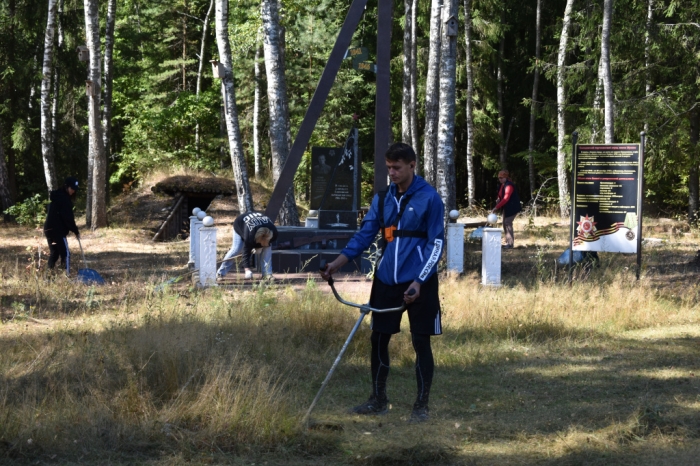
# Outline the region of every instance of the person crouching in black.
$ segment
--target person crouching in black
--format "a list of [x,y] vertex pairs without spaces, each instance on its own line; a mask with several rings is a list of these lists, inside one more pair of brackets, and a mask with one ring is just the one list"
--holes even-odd
[[48,262],[48,268],[53,269],[60,256],[62,264],[65,268],[66,275],[70,275],[70,254],[66,236],[72,231],[79,240],[80,234],[77,226],[76,226],[71,198],[78,189],[78,180],[72,176],[65,179],[64,187],[50,192],[50,202],[44,227],[44,232],[49,246],[50,254]]

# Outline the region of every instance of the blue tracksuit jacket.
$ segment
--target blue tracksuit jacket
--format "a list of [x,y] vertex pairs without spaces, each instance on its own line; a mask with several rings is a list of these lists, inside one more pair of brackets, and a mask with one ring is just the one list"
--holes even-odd
[[[436,191],[422,177],[415,175],[413,180],[405,195],[412,195],[403,213],[398,230],[427,232],[427,238],[399,237],[388,243],[376,273],[379,280],[388,285],[416,281],[422,284],[435,272],[444,247],[444,204]],[[352,260],[357,257],[373,243],[380,228],[378,203],[380,195],[375,195],[370,208],[362,222],[360,230],[340,253]],[[396,197],[397,186],[392,183],[384,200],[384,218],[386,227],[391,226],[399,211],[399,201]]]

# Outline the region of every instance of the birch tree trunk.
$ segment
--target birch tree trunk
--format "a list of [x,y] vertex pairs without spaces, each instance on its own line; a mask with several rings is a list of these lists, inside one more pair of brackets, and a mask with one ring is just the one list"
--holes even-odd
[[[226,120],[225,101],[226,100],[222,99],[222,103],[219,110],[219,136],[222,141],[227,138],[227,125]],[[219,147],[220,157],[220,168],[223,169],[226,167],[226,160],[231,158],[227,154],[227,143],[222,142]]]
[[241,213],[253,210],[254,205],[249,183],[241,139],[237,109],[233,76],[231,51],[228,33],[228,0],[216,0],[215,9],[215,25],[219,57],[223,70],[223,75],[221,79],[222,95],[231,160],[237,191],[238,206]]
[[106,205],[106,171],[107,167],[103,136],[103,129],[100,117],[100,110],[101,68],[100,64],[101,50],[99,34],[98,0],[84,0],[86,37],[89,51],[89,62],[88,81],[91,81],[93,90],[88,98],[88,113],[90,140],[91,149],[93,154],[92,173],[92,189],[91,204],[87,207],[91,210],[90,225],[91,230],[107,226]]
[[188,17],[185,15],[181,15],[182,27],[182,62],[181,66],[182,84],[182,92],[187,91],[187,76],[186,72],[187,70],[186,66],[187,58],[187,21]]
[[432,0],[431,9],[429,48],[429,57],[426,84],[425,119],[424,138],[424,172],[425,178],[431,185],[436,186],[437,146],[437,133],[440,91],[439,85],[440,73],[441,39],[442,20],[441,20],[442,0]]
[[[654,0],[648,0],[647,19],[645,29],[645,53],[644,51],[645,59],[645,96],[648,100],[652,92],[652,84],[650,72],[651,60],[651,32],[653,24],[653,12]],[[644,130],[647,134],[649,130],[648,122],[645,117]]]
[[44,172],[47,186],[49,191],[55,190],[59,187],[57,182],[54,158],[53,141],[53,135],[51,119],[51,85],[52,77],[54,40],[56,25],[57,0],[49,0],[48,5],[48,14],[44,42],[44,52],[42,70],[43,75],[41,85],[41,143]]
[[557,166],[560,213],[562,218],[568,217],[570,204],[565,150],[566,132],[565,119],[566,101],[564,84],[565,72],[565,62],[569,31],[571,20],[571,13],[574,0],[568,0],[565,7],[557,61],[557,131],[558,135],[557,152]]
[[[116,0],[108,0],[107,9],[107,15],[105,33],[104,81],[103,108],[102,118],[103,132],[103,143],[105,154],[105,175],[106,177],[111,151],[111,128],[112,106],[113,76],[113,67],[114,33],[116,13]],[[107,195],[107,189],[104,194]]]
[[418,5],[418,0],[412,0],[411,31],[411,73],[410,96],[411,104],[409,110],[410,115],[411,137],[411,144],[416,154],[416,173],[421,173],[418,126],[418,122],[417,109],[418,105],[417,96],[417,81],[418,77],[417,66],[417,27]]
[[[9,175],[6,164],[2,140],[3,136],[2,128],[0,125],[0,206],[3,212],[14,204],[14,201],[11,192],[9,182]],[[4,216],[5,221],[9,220],[9,216],[5,215]]]
[[474,131],[473,108],[474,83],[472,64],[472,47],[471,38],[472,18],[471,14],[472,0],[464,0],[465,34],[465,50],[466,58],[465,62],[467,83],[466,104],[466,114],[467,136],[466,148],[467,184],[468,205],[471,209],[475,204],[475,177],[473,163]]
[[[210,0],[209,6],[203,22],[202,35],[200,49],[198,69],[196,85],[196,97],[198,101],[201,90],[201,84],[205,54],[205,47],[210,17],[214,4],[214,0]],[[198,158],[200,149],[200,125],[197,121],[195,131],[195,148]]]
[[499,161],[501,169],[507,169],[505,142],[506,137],[504,124],[505,118],[503,104],[503,60],[505,40],[505,30],[500,40],[497,61],[497,99],[498,121],[499,145]]
[[538,98],[538,91],[540,75],[541,38],[541,0],[537,0],[536,7],[536,27],[535,62],[533,82],[529,128],[528,159],[528,166],[530,190],[531,195],[536,192],[536,186],[535,171],[533,157],[535,137],[535,127],[537,111],[536,103]]
[[[290,150],[290,127],[287,94],[282,33],[280,26],[277,0],[262,0],[261,12],[263,32],[264,55],[266,70],[271,152],[273,175],[273,181],[276,183],[280,176]],[[280,225],[290,225],[295,226],[299,224],[299,219],[294,196],[294,189],[292,185],[286,193],[284,202],[278,217]]]
[[[93,143],[89,128],[88,131],[88,164],[86,188],[86,225],[89,229],[92,224],[92,212],[93,186],[94,154]],[[91,112],[88,99],[88,119],[90,119]]]
[[603,74],[605,105],[605,142],[609,144],[615,142],[614,129],[614,107],[612,77],[610,59],[610,37],[613,8],[613,0],[604,0],[603,20],[601,44],[601,61],[603,64]]
[[600,129],[601,115],[601,107],[603,96],[604,81],[603,70],[603,63],[602,59],[599,59],[599,64],[598,68],[596,86],[594,95],[591,134],[591,138],[590,143],[593,144],[597,142]]
[[256,43],[256,47],[254,67],[254,77],[255,81],[254,86],[253,119],[253,146],[255,170],[255,178],[259,181],[262,177],[262,158],[260,150],[260,139],[259,128],[260,124],[261,86],[261,56],[262,52],[258,37]]
[[[58,137],[57,130],[59,94],[60,94],[60,72],[61,68],[58,62],[60,59],[55,60],[53,67],[53,91],[51,109],[51,130],[54,155],[57,151]],[[58,0],[57,21],[58,38],[57,45],[57,55],[63,50],[64,34],[62,25],[62,21],[64,6],[64,0]]]
[[[446,213],[456,208],[456,194],[455,189],[456,185],[455,162],[455,141],[456,69],[457,47],[456,36],[447,36],[448,27],[444,27],[441,36],[440,86],[440,96],[437,143],[437,170],[436,189],[443,201]],[[450,17],[458,15],[457,0],[446,0],[442,14],[442,20],[443,26]]]
[[409,144],[412,140],[411,129],[411,115],[410,111],[411,105],[411,73],[412,67],[411,58],[411,19],[413,14],[412,7],[412,0],[404,0],[404,14],[403,49],[403,77],[401,117],[402,142]]

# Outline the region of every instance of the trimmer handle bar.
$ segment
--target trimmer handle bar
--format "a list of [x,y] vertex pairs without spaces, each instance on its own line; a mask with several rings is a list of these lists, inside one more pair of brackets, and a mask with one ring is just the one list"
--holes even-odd
[[[381,313],[402,311],[406,309],[406,305],[404,302],[400,307],[380,309],[371,307],[369,303],[365,304],[353,303],[342,298],[338,293],[334,285],[334,280],[331,275],[328,280],[328,283],[336,299],[343,304],[358,308],[360,312],[366,315],[370,312],[376,312]],[[320,270],[323,271],[328,267],[325,261],[321,261]],[[409,295],[415,294],[415,290],[411,288]]]

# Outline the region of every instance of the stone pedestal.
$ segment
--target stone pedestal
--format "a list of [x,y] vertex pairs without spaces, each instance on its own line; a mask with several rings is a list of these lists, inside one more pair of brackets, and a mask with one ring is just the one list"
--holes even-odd
[[482,285],[491,286],[501,286],[501,240],[502,230],[497,228],[483,228],[482,249]]
[[305,220],[305,227],[308,228],[313,228],[318,229],[319,224],[319,220],[318,217],[307,217]]
[[195,270],[200,269],[200,230],[203,226],[201,220],[197,219],[191,225],[191,232],[192,242],[193,246],[194,266]]
[[337,230],[357,230],[357,222],[358,212],[349,210],[320,210],[318,220],[319,228]]
[[447,223],[446,240],[447,244],[446,249],[447,269],[449,272],[453,272],[461,274],[464,270],[464,225],[460,223]]
[[195,223],[197,220],[197,216],[189,216],[190,222],[189,252],[188,269],[191,270],[195,269],[195,252],[196,244],[194,230],[195,232]]
[[213,227],[202,227],[199,231],[199,276],[198,284],[205,287],[212,286],[216,286],[216,273],[217,269],[216,265],[217,253],[217,228]]

